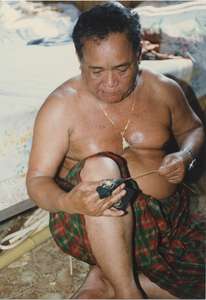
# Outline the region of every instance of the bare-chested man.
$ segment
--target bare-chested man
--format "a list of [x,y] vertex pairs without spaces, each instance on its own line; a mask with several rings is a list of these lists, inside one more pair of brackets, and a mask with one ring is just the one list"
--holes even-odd
[[[204,140],[203,128],[201,122],[190,107],[180,87],[172,80],[148,70],[138,70],[141,59],[141,31],[138,16],[132,14],[130,10],[112,3],[106,3],[81,14],[73,32],[73,37],[82,74],[65,82],[48,97],[40,110],[36,119],[33,142],[27,179],[28,192],[31,199],[40,207],[51,212],[50,229],[59,247],[64,251],[95,266],[90,272],[84,284],[73,297],[78,298],[97,298],[136,299],[145,297],[154,298],[204,298],[204,257],[203,242],[204,236],[200,221],[195,222],[189,215],[188,206],[188,199],[181,185],[186,172],[194,163],[201,150]],[[97,187],[102,185],[102,179],[117,179],[140,175],[150,171],[157,171],[147,175],[134,178],[133,188],[137,193],[135,200],[130,201],[125,210],[117,210],[111,207],[126,195],[125,181],[114,190],[112,195],[100,199]],[[55,178],[73,184],[74,188],[67,193],[56,184]],[[170,143],[174,136],[179,149],[171,154]]]

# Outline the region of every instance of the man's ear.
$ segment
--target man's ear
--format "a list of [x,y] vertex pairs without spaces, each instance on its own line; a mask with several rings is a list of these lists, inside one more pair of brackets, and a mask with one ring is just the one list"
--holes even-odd
[[138,64],[140,64],[142,59],[142,43],[140,43],[140,47],[138,59]]
[[79,63],[80,65],[79,69],[81,70],[82,68],[82,63],[77,52],[75,52],[76,55]]

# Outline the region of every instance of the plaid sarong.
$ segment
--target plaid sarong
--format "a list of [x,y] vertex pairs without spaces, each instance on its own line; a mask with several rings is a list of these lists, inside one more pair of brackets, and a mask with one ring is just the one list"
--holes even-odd
[[[176,297],[184,299],[205,299],[205,219],[197,215],[195,217],[189,215],[189,200],[184,190],[179,188],[175,194],[167,199],[159,201],[148,195],[139,193],[133,205],[136,225],[135,234],[135,256],[138,270],[142,272],[152,281]],[[50,213],[50,230],[57,244],[61,250],[77,258],[90,264],[98,264],[93,254],[86,230],[84,215],[78,214],[69,214],[64,212]],[[129,177],[122,159],[116,155],[106,152],[102,152],[86,158],[81,161],[70,170],[66,178],[66,180],[75,185],[82,181],[80,176],[80,172],[84,166],[86,159],[100,155],[104,155],[115,160],[119,167],[123,178]]]

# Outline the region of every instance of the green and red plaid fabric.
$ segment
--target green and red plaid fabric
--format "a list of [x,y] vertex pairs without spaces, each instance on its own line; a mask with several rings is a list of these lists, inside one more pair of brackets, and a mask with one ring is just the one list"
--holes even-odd
[[[189,214],[189,200],[183,188],[179,189],[174,195],[167,199],[159,201],[148,195],[139,193],[137,198],[133,204],[136,224],[135,237],[135,256],[138,270],[142,272],[152,281],[176,297],[183,299],[205,299],[205,218],[196,215],[196,219]],[[50,213],[50,230],[57,244],[61,250],[77,258],[90,264],[98,264],[93,254],[86,230],[84,216],[79,214],[69,214],[64,212]],[[106,152],[102,152],[86,158],[81,161],[70,170],[66,178],[66,180],[75,185],[82,181],[80,176],[80,172],[84,166],[86,159],[100,155],[104,155],[115,160],[119,167],[123,178],[129,177],[124,165],[123,160],[119,157],[111,153]]]
[[152,281],[178,298],[187,299],[196,298],[205,299],[205,220],[195,219],[189,215],[189,202],[184,189],[178,191],[170,198],[159,201],[148,195],[140,194],[134,204],[134,209],[136,220],[135,243],[135,256],[138,268]]

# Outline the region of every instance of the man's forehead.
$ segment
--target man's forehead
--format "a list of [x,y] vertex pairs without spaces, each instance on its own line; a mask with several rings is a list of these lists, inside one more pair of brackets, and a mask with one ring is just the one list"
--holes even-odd
[[[115,64],[111,67],[114,69],[120,68],[122,67],[126,67],[131,65],[131,62],[126,62],[124,63],[119,64],[115,65]],[[92,70],[99,69],[103,69],[103,66],[94,65],[85,63],[88,68]]]
[[83,45],[82,52],[84,60],[85,63],[89,63],[89,65],[92,60],[95,65],[96,65],[95,60],[101,60],[103,57],[107,59],[113,59],[117,58],[116,65],[127,63],[131,62],[131,61],[135,55],[134,51],[133,50],[132,45],[127,39],[125,35],[126,34],[121,34],[119,33],[117,34],[110,35],[107,39],[101,39],[103,40],[97,39],[89,39],[85,40]]
[[121,60],[119,60],[107,59],[98,60],[88,59],[83,56],[82,59],[83,64],[89,69],[91,70],[100,69],[113,69],[124,68],[128,67],[137,61],[137,56],[133,55],[133,56],[125,58],[124,60],[123,56]]

